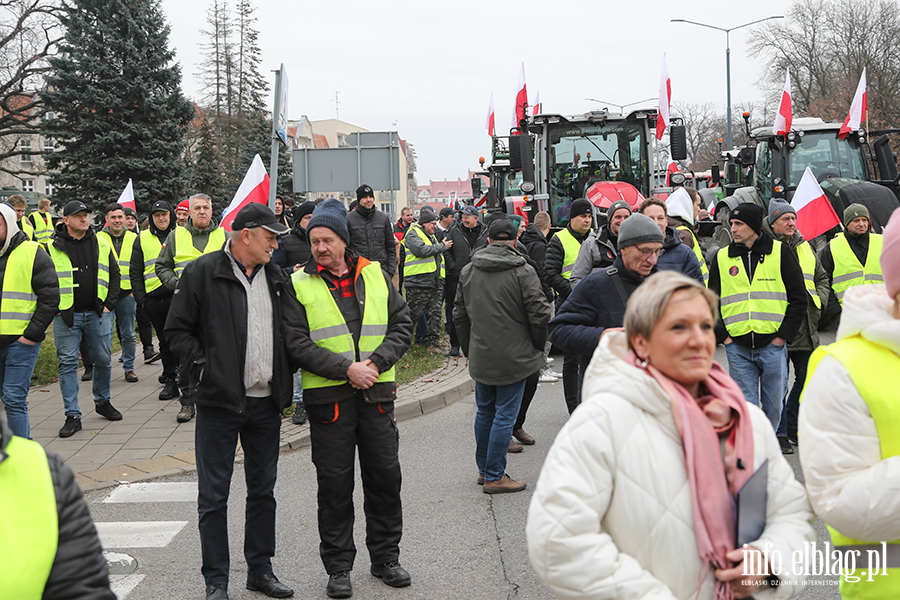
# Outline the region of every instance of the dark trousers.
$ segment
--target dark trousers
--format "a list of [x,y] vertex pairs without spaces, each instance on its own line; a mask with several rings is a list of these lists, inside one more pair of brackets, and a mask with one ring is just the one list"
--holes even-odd
[[445,281],[444,293],[445,299],[445,310],[446,328],[451,346],[459,346],[460,344],[453,320],[452,314],[454,302],[456,296],[459,280],[458,276],[448,276]]
[[273,491],[276,480],[280,440],[280,411],[271,397],[261,398],[246,397],[245,411],[239,414],[228,410],[202,406],[198,407],[195,434],[196,456],[198,479],[198,506],[202,561],[201,570],[207,584],[228,582],[230,565],[227,516],[227,505],[237,443],[239,438],[244,452],[244,464],[247,489],[244,536],[244,554],[250,575],[260,575],[272,572],[271,559],[275,551],[275,524],[276,502]]
[[562,376],[565,400],[570,416],[580,402],[580,389],[579,366],[580,359],[579,355],[575,354],[565,353],[564,358]]
[[534,397],[538,386],[540,375],[540,369],[526,379],[523,396],[518,416],[514,425],[513,432],[523,427],[526,417],[527,411]]
[[788,350],[788,360],[794,364],[795,379],[794,384],[787,395],[777,433],[778,437],[796,436],[799,410],[799,399],[804,387],[808,369],[808,364],[812,351],[792,351]]
[[153,347],[153,335],[152,337],[153,327],[152,322],[141,305],[137,305],[136,310],[136,319],[138,335],[144,351],[146,351]]
[[356,553],[353,537],[354,513],[353,497],[354,483],[354,452],[358,451],[364,495],[364,511],[366,519],[366,544],[372,564],[391,562],[399,559],[399,543],[402,535],[401,472],[398,455],[399,438],[393,412],[393,403],[369,404],[358,394],[356,398],[328,404],[306,405],[310,426],[312,460],[316,468],[318,488],[318,523],[320,539],[320,556],[328,574],[352,570]]
[[168,379],[175,379],[178,369],[178,360],[174,353],[169,346],[164,333],[165,324],[171,302],[170,297],[160,299],[151,297],[146,297],[143,306],[143,310],[139,309],[139,314],[143,312],[151,322],[157,333],[161,358],[163,366],[163,376]]

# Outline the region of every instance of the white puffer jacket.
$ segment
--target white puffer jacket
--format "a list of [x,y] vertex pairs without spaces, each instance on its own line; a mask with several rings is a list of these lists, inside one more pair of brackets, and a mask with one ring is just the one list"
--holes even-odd
[[[714,597],[714,572],[703,574],[694,532],[691,494],[682,446],[672,412],[671,401],[660,386],[641,370],[624,362],[627,349],[623,331],[604,334],[589,366],[584,381],[584,400],[557,436],[544,465],[530,507],[527,530],[530,559],[534,568],[555,594],[564,599],[696,599],[707,600]],[[769,459],[767,525],[762,537],[751,545],[778,550],[788,566],[792,552],[815,540],[810,508],[804,491],[783,456],[771,425],[760,409],[750,405],[750,413],[754,436],[754,460],[757,467]],[[784,599],[801,593],[803,577],[780,576],[791,583],[774,589],[761,587],[755,598]]]
[[[825,356],[805,388],[800,408],[798,423],[801,464],[811,505],[823,520],[846,536],[857,539],[876,541],[900,539],[900,455],[882,460],[878,433],[869,408],[860,395],[843,365],[833,357]],[[900,354],[900,320],[894,319],[890,312],[893,304],[882,283],[849,288],[845,295],[838,340],[858,335]]]

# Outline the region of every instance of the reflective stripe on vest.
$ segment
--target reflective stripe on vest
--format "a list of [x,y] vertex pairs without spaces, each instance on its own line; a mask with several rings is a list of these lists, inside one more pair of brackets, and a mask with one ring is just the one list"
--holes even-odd
[[144,261],[143,277],[145,288],[145,293],[149,293],[160,287],[161,283],[156,274],[155,269],[155,263],[162,249],[162,245],[157,236],[153,234],[150,230],[143,230],[139,237],[139,241]]
[[176,276],[180,278],[183,271],[187,264],[205,254],[209,254],[216,251],[221,250],[225,243],[225,231],[221,228],[217,228],[208,234],[208,241],[203,251],[197,250],[193,244],[193,237],[190,231],[186,227],[176,228],[176,233],[175,240],[176,244],[174,261],[175,265],[174,269]]
[[[860,336],[854,336],[817,349],[811,356],[808,369],[807,384],[824,356],[831,356],[839,361],[846,370],[860,395],[866,403],[874,420],[879,439],[882,460],[900,455],[900,398],[896,391],[900,386],[900,356],[883,346],[870,342]],[[845,536],[828,525],[833,545],[844,552],[856,550],[862,554],[856,555],[857,571],[861,565],[868,566],[869,557],[877,553],[882,563],[877,576],[860,576],[859,582],[849,582],[842,576],[840,584],[841,595],[846,600],[860,600],[891,599],[900,597],[900,540],[887,541],[889,545],[886,552],[880,540],[858,540]],[[882,575],[885,571],[885,557],[887,565],[887,575]]]
[[49,215],[44,215],[38,211],[35,211],[28,216],[32,216],[35,224],[34,229],[34,241],[44,244],[48,243],[52,239],[54,230],[52,220]]
[[556,234],[562,244],[564,251],[564,256],[561,274],[566,279],[570,278],[581,247],[581,242],[578,241],[567,227]]
[[57,552],[58,540],[58,515],[52,478],[46,454],[40,445],[33,441],[13,436],[6,448],[8,456],[0,465],[0,515],[4,515],[0,531],[0,597],[19,600],[41,600]]
[[869,233],[869,245],[867,253],[865,267],[861,264],[847,241],[844,233],[838,233],[831,242],[831,249],[834,262],[834,269],[832,281],[832,287],[841,305],[843,296],[846,290],[853,286],[883,282],[880,259],[883,243],[882,235]]
[[126,230],[123,237],[121,252],[116,252],[111,233],[101,231],[98,235],[106,238],[115,255],[120,272],[120,288],[123,290],[131,290],[130,273],[130,262],[133,251],[134,243],[138,235],[130,231]]
[[[59,283],[60,301],[58,310],[63,311],[72,307],[74,302],[74,289],[75,285],[73,275],[74,269],[67,254],[51,243],[48,248],[51,259],[53,260]],[[96,236],[99,249],[99,260],[97,272],[97,296],[101,303],[107,299],[109,284],[109,260],[112,249],[104,237]]]
[[707,264],[700,248],[700,246],[695,234],[689,227],[683,225],[676,228],[678,230],[688,231],[691,235],[693,239],[693,251],[700,264],[700,266],[703,278],[704,284],[708,286],[709,272]]
[[[302,269],[292,274],[292,283],[299,302],[304,306],[310,330],[310,338],[319,346],[334,352],[351,361],[357,361],[356,350],[352,336],[332,294],[321,276],[308,274]],[[366,296],[362,304],[362,323],[359,344],[359,360],[366,360],[381,345],[388,330],[388,306],[389,290],[378,262],[371,262],[360,270],[357,281],[362,278]],[[345,384],[347,380],[329,380],[304,369],[302,376],[303,389],[312,389],[338,386]],[[379,375],[378,382],[393,382],[395,378],[394,367]]]
[[805,241],[795,248],[797,256],[804,278],[805,287],[817,309],[822,309],[821,300],[818,295],[815,283],[816,256],[809,243]]
[[28,326],[30,322],[37,305],[37,298],[32,286],[32,279],[35,257],[40,246],[37,242],[25,241],[18,245],[9,256],[6,265],[2,287],[2,299],[0,299],[0,335],[22,335]]
[[720,308],[723,322],[729,335],[733,337],[746,335],[752,332],[759,334],[773,334],[779,330],[788,306],[787,292],[781,277],[781,242],[775,241],[772,253],[756,266],[753,281],[750,281],[741,257],[729,257],[727,247],[720,249],[716,256],[720,273],[721,289]]
[[405,251],[405,255],[403,267],[403,277],[432,273],[438,270],[438,264],[440,264],[440,270],[439,279],[445,279],[445,270],[443,256],[439,254],[435,256],[419,257],[412,253],[406,244],[406,236],[417,234],[427,247],[433,245],[429,237],[419,225],[413,225],[407,230],[402,245]]

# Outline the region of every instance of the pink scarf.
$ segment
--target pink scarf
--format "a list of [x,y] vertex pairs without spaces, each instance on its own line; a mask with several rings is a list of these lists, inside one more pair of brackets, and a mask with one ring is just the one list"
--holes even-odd
[[[700,577],[702,582],[708,574],[710,565],[716,568],[730,568],[734,566],[725,554],[736,548],[734,504],[737,492],[755,472],[753,459],[754,453],[752,428],[746,401],[737,384],[715,362],[701,386],[702,397],[696,400],[685,388],[650,365],[642,366],[631,351],[626,361],[643,369],[660,384],[671,400],[675,421],[682,440],[691,491],[695,533],[699,555],[704,563]],[[716,581],[715,600],[731,600],[734,596],[732,584]],[[724,439],[724,458],[719,439]],[[739,460],[744,468],[738,468]]]

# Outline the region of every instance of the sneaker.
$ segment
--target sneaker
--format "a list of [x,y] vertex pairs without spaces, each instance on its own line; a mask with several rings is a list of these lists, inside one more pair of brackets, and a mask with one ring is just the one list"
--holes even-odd
[[111,421],[117,421],[122,420],[123,416],[119,411],[112,406],[110,401],[104,401],[106,402],[99,403],[95,405],[95,411],[102,416]]
[[523,451],[523,447],[516,442],[514,438],[511,438],[510,443],[508,449],[508,453],[519,453]]
[[333,573],[329,575],[329,580],[326,589],[327,595],[331,598],[348,598],[352,596],[352,587],[349,570],[344,572]]
[[457,357],[460,356],[460,349],[459,345],[451,345],[451,350],[450,348],[449,356],[453,357]]
[[70,415],[66,415],[66,420],[64,426],[59,431],[58,435],[62,438],[66,438],[71,436],[75,433],[82,430],[82,426],[81,419]]
[[174,379],[168,380],[164,380],[165,386],[158,396],[159,400],[168,400],[179,397],[180,393],[175,380]]
[[513,436],[520,444],[525,445],[534,445],[536,440],[531,436],[521,428],[520,428],[513,431]]
[[408,572],[400,566],[399,561],[391,561],[391,562],[379,564],[372,564],[370,570],[372,575],[381,579],[386,584],[392,587],[404,587],[409,586],[411,582],[411,578]]
[[307,414],[304,406],[302,402],[300,403],[294,403],[294,412],[291,419],[292,423],[296,425],[304,425],[307,421]]
[[484,484],[484,475],[480,473],[479,473],[476,480],[477,485],[483,486]]
[[139,381],[138,377],[134,371],[129,371],[125,373],[124,377],[125,381],[131,383],[135,383]]
[[796,431],[792,432],[788,432],[787,436],[789,441],[795,446],[799,445],[797,433]]
[[156,361],[160,359],[161,354],[153,348],[153,345],[143,351],[144,359],[144,364],[151,364]]
[[500,480],[494,481],[485,481],[484,485],[483,492],[487,494],[508,493],[517,492],[526,489],[527,485],[525,482],[516,481],[511,479],[506,473]]
[[547,363],[548,365],[554,362],[555,359],[552,357],[548,357],[547,359]]
[[559,377],[556,377],[550,369],[546,369],[541,372],[539,380],[540,383],[550,383],[559,381]]
[[787,437],[778,437],[779,444],[783,455],[789,455],[794,453],[793,447]]
[[89,366],[91,367],[85,367],[85,370],[81,378],[81,381],[91,381],[93,377],[93,366]]
[[548,368],[547,370],[546,368],[546,373],[558,379],[562,379],[563,375],[561,373],[551,370],[553,369]]
[[182,423],[190,421],[196,414],[196,410],[194,405],[182,405],[181,409],[178,414],[176,418],[177,422]]

